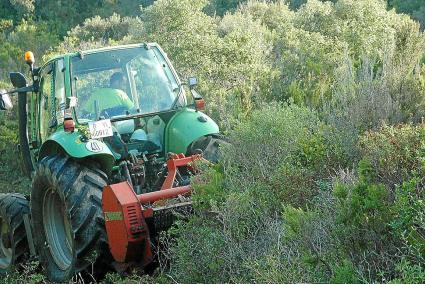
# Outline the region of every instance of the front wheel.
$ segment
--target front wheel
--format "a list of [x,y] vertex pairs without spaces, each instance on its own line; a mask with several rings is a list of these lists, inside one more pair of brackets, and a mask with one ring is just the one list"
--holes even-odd
[[217,134],[213,134],[215,135],[210,135],[204,136],[194,141],[188,148],[187,154],[190,155],[197,154],[201,150],[204,158],[209,161],[214,163],[218,163],[221,158],[220,145],[229,143],[225,141],[224,136]]
[[66,282],[75,274],[85,269],[91,264],[97,261],[106,245],[106,234],[104,226],[101,204],[102,189],[107,183],[107,176],[98,169],[92,169],[81,165],[67,157],[52,156],[44,158],[40,163],[33,181],[31,207],[32,220],[34,229],[34,241],[39,255],[40,261],[49,279],[54,282]]

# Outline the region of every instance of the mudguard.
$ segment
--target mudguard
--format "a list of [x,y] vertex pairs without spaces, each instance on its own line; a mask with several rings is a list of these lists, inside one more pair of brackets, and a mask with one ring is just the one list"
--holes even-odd
[[43,157],[59,153],[61,148],[71,157],[78,159],[82,159],[90,157],[97,161],[99,161],[101,169],[108,174],[110,173],[114,164],[115,160],[114,156],[106,144],[99,140],[91,140],[86,141],[82,138],[82,134],[77,131],[69,133],[64,131],[63,129],[59,129],[43,143],[39,153],[38,160],[41,160]]
[[219,133],[219,127],[213,120],[204,113],[189,108],[185,108],[181,111],[176,113],[167,124],[165,131],[165,153],[171,152],[177,154],[182,153],[186,154],[188,148],[190,144],[202,136]]

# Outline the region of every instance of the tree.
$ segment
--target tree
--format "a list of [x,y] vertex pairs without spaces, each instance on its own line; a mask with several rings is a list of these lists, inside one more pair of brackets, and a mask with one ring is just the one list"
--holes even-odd
[[30,50],[34,53],[36,60],[41,63],[43,55],[54,47],[59,43],[59,37],[51,33],[46,23],[35,23],[31,21],[22,20],[17,26],[8,26],[7,30],[0,34],[0,71],[0,80],[7,80],[8,74],[11,71],[18,71],[23,72],[27,70],[27,67],[23,59],[25,51]]
[[211,0],[207,7],[206,8],[207,13],[212,15],[216,14],[222,16],[227,12],[235,11],[239,4],[247,2],[247,0]]
[[390,7],[394,7],[398,12],[409,14],[416,20],[420,22],[423,29],[425,26],[425,2],[421,0],[388,0],[388,3]]

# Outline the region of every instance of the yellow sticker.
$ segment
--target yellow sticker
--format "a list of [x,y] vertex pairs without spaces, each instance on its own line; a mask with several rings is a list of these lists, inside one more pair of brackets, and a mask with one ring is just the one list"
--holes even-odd
[[122,212],[106,212],[104,213],[105,217],[105,221],[122,221],[123,219],[123,217]]

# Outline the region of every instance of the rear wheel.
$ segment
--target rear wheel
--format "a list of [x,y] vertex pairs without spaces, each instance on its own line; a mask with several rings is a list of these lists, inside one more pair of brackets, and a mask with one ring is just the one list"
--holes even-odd
[[25,197],[19,194],[0,194],[0,274],[4,273],[23,262],[28,255],[28,246],[25,228],[24,226],[23,215],[29,213],[29,209],[28,202]]
[[49,279],[54,282],[63,282],[68,280],[75,274],[84,270],[90,265],[96,263],[107,245],[101,203],[102,190],[107,182],[107,177],[102,171],[86,167],[79,164],[67,157],[45,157],[40,163],[33,181],[31,208],[32,220],[35,233],[34,240],[39,255],[40,261]]
[[218,163],[221,157],[220,148],[219,150],[220,145],[227,143],[222,135],[216,134],[204,136],[200,138],[195,141],[189,146],[187,154],[191,155],[196,154],[201,150],[205,159],[209,161],[214,163]]

